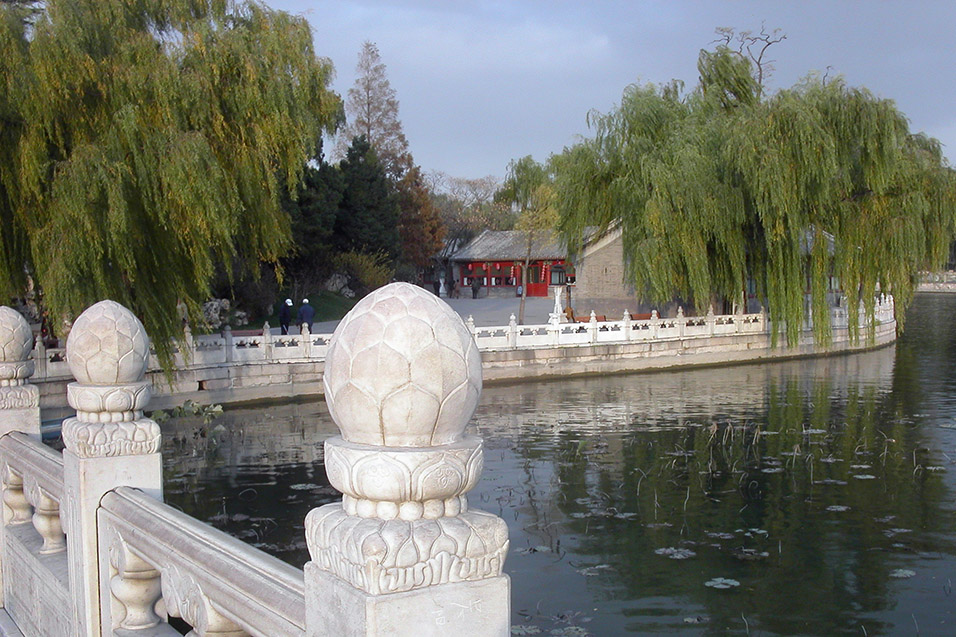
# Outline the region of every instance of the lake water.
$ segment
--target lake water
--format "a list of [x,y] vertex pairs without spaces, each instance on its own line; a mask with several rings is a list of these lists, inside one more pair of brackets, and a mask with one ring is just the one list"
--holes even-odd
[[[513,634],[614,635],[633,633],[804,635],[956,635],[956,296],[920,295],[908,318],[905,334],[896,345],[863,354],[787,362],[486,387],[471,428],[485,439],[485,472],[470,497],[471,506],[499,514],[510,526],[511,548],[504,570],[512,577]],[[322,401],[229,409],[208,428],[189,420],[164,424],[166,501],[301,568],[308,559],[302,524],[309,509],[338,498],[324,477],[322,442],[337,431]]]

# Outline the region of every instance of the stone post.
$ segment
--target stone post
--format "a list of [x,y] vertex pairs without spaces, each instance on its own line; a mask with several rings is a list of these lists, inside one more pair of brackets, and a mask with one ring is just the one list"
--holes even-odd
[[158,499],[162,499],[161,433],[158,424],[142,415],[151,395],[150,383],[144,380],[149,356],[149,340],[141,323],[130,311],[113,301],[102,301],[87,309],[75,322],[67,342],[67,361],[76,381],[68,385],[67,396],[70,406],[76,409],[76,417],[63,421],[64,498],[63,507],[69,559],[69,578],[73,599],[74,635],[100,635],[102,612],[109,613],[109,578],[100,577],[96,511],[103,495],[119,486],[135,487]]
[[300,330],[300,335],[302,342],[303,354],[306,359],[312,359],[313,339],[307,323],[302,323]]
[[590,314],[588,328],[591,343],[596,343],[598,335],[597,321],[596,314],[593,309]]
[[223,329],[222,334],[224,341],[224,357],[225,362],[233,362],[235,350],[234,347],[234,339],[230,325],[226,324]]
[[658,313],[656,309],[653,309],[651,315],[651,335],[652,339],[657,339],[659,333],[660,321]]
[[511,314],[509,319],[509,323],[508,344],[511,349],[515,349],[517,346],[518,328],[515,315]]
[[683,308],[682,306],[678,306],[677,315],[675,321],[678,327],[679,332],[679,338],[683,339],[685,335],[685,331],[686,321]]
[[708,335],[712,337],[715,333],[716,319],[714,312],[713,305],[708,306],[708,310],[705,321],[708,331]]
[[30,359],[30,354],[33,347],[33,335],[30,326],[18,312],[6,306],[0,306],[0,436],[14,431],[28,434],[40,440],[40,428],[39,391],[36,386],[29,383],[29,378],[33,375],[35,368],[35,361]]
[[629,341],[632,340],[632,320],[629,311],[625,309],[622,320],[623,322],[623,336],[625,341]]
[[[29,358],[34,339],[30,326],[18,312],[6,306],[0,306],[0,437],[13,432],[21,432],[40,440],[41,436],[40,426],[39,389],[28,382],[35,369],[34,361]],[[5,546],[3,539],[4,528],[7,523],[25,523],[31,519],[23,509],[17,510],[8,506],[8,500],[13,499],[14,491],[20,496],[17,500],[24,502],[22,476],[13,475],[5,466],[0,471],[0,480],[3,484],[5,510],[0,521],[0,546]],[[0,564],[0,609],[5,605],[2,574],[4,570]]]
[[262,330],[262,353],[264,361],[271,361],[273,354],[273,337],[270,326],[268,322],[264,322]]
[[311,510],[304,526],[311,559],[305,566],[306,598],[306,634],[311,637],[384,635],[424,637],[452,635],[502,636],[510,635],[510,580],[501,572],[509,544],[506,523],[496,516],[470,508],[465,494],[477,484],[483,465],[481,438],[463,433],[477,405],[482,387],[480,354],[471,333],[449,306],[430,293],[407,283],[393,283],[374,292],[358,303],[338,325],[328,349],[324,382],[326,403],[342,434],[325,442],[325,465],[331,484],[344,493],[342,502]]

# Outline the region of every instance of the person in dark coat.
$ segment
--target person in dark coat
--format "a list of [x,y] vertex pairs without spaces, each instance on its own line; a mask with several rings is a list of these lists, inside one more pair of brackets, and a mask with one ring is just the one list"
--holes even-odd
[[282,335],[287,335],[288,333],[292,315],[292,308],[293,304],[292,300],[287,298],[284,302],[279,312],[279,321]]
[[312,329],[315,312],[315,309],[309,303],[308,299],[304,298],[298,312],[297,319],[298,325],[306,324],[308,327],[310,334]]
[[481,279],[477,276],[473,276],[471,285],[473,294],[473,299],[479,298],[479,293],[481,286]]

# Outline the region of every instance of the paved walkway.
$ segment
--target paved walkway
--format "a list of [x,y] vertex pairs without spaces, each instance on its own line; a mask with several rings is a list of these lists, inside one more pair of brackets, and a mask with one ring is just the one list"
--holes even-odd
[[[471,314],[476,326],[508,325],[511,313],[517,317],[519,312],[520,298],[512,298],[489,298],[473,299],[469,298],[449,299],[444,299],[464,320]],[[547,322],[554,303],[553,298],[535,297],[528,297],[526,301],[525,316],[525,324],[543,324]],[[332,333],[339,321],[327,321],[313,324],[313,333]]]

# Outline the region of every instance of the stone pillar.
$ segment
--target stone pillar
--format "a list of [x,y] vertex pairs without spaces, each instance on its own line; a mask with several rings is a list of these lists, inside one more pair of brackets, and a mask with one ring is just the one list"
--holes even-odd
[[685,334],[686,319],[685,319],[683,307],[679,305],[677,313],[676,322],[679,332],[679,336],[682,340],[684,338]]
[[509,320],[508,344],[511,349],[515,349],[517,346],[518,332],[518,328],[515,315],[511,313]]
[[224,342],[224,361],[228,363],[234,361],[235,347],[235,343],[230,324],[226,324],[222,331],[222,335]]
[[657,310],[653,308],[651,315],[651,335],[652,339],[657,339],[658,337],[660,325],[660,319]]
[[623,325],[623,337],[626,342],[632,340],[632,320],[629,312],[626,308],[622,317]]
[[598,335],[597,321],[596,314],[593,309],[590,314],[588,328],[591,343],[596,343]]
[[480,354],[471,333],[449,306],[433,295],[408,283],[395,283],[379,289],[360,301],[338,325],[329,346],[324,381],[326,403],[342,434],[325,442],[325,465],[331,484],[344,493],[342,502],[311,510],[305,521],[306,538],[312,560],[305,565],[307,635],[311,637],[387,635],[425,637],[444,635],[501,636],[510,635],[510,580],[501,572],[509,544],[506,523],[494,515],[469,508],[466,493],[476,485],[482,470],[482,440],[463,432],[477,406],[482,386]]
[[144,380],[149,354],[149,341],[141,322],[128,310],[114,301],[102,301],[88,308],[75,322],[67,342],[67,362],[77,382],[68,385],[67,400],[76,411],[76,417],[65,420],[62,426],[64,471],[64,517],[67,534],[70,585],[73,597],[74,635],[100,635],[101,607],[109,608],[109,581],[100,577],[98,554],[96,510],[103,495],[119,486],[135,487],[158,499],[162,499],[161,433],[158,424],[142,415],[151,395],[151,384]]
[[36,363],[29,358],[33,345],[33,337],[31,328],[24,318],[16,311],[6,306],[0,306],[0,436],[14,431],[26,433],[40,440],[39,389],[28,381],[34,372]]
[[708,310],[705,321],[708,331],[708,335],[712,337],[715,333],[716,319],[713,307],[713,305],[708,306]]
[[[0,306],[0,437],[13,432],[22,432],[40,440],[41,435],[40,426],[39,391],[37,387],[29,383],[29,378],[34,374],[35,362],[29,358],[33,345],[33,335],[30,326],[18,312],[6,306]],[[9,510],[2,512],[4,519],[0,519],[0,546],[4,546],[3,535],[5,524],[29,521],[29,506],[24,497],[22,476],[11,475],[6,467],[0,467],[0,480],[3,484],[5,507]],[[4,606],[3,584],[2,575],[4,569],[0,566],[0,609]],[[20,502],[26,506],[19,509],[9,506],[7,500]]]

